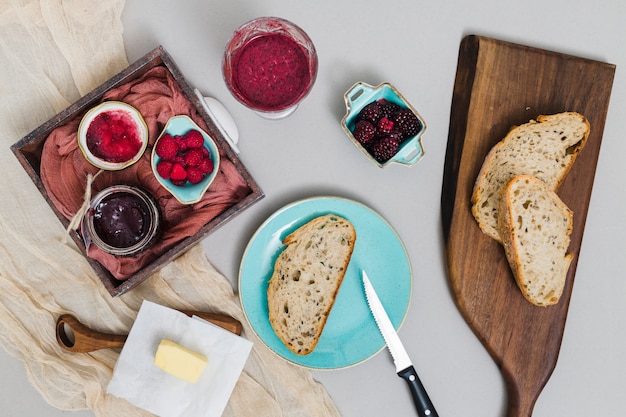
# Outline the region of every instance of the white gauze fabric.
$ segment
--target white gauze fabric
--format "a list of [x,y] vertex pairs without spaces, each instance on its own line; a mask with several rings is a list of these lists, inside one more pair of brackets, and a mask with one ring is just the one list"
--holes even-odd
[[141,303],[145,299],[173,308],[220,312],[231,315],[245,324],[243,336],[254,342],[254,347],[223,416],[330,417],[340,415],[323,386],[314,381],[309,371],[281,360],[258,341],[246,323],[238,298],[227,280],[212,267],[200,245],[195,246],[130,292],[117,298],[112,298],[73,243],[64,243],[64,228],[10,150],[10,146],[53,116],[127,66],[122,34],[124,29],[120,18],[124,5],[124,0],[0,0],[0,161],[3,177],[0,183],[0,337],[0,346],[24,362],[28,376],[33,385],[52,406],[65,410],[91,409],[97,417],[151,415],[105,392],[120,351],[111,349],[86,354],[70,353],[57,346],[54,330],[57,318],[64,313],[71,313],[87,326],[99,331],[115,334],[128,334]]

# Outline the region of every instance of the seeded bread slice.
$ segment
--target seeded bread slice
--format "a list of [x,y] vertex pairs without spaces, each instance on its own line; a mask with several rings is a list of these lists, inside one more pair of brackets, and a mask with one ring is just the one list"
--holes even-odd
[[276,260],[274,270],[269,282],[267,293],[269,313],[269,320],[276,334],[291,351],[299,355],[311,354],[317,344],[335,300],[350,261],[356,240],[356,231],[349,221],[333,214],[315,218],[286,237],[282,242],[287,246]]
[[567,252],[572,231],[573,213],[550,187],[544,182],[533,176],[514,176],[503,189],[499,210],[499,230],[507,258],[517,283],[525,298],[535,305],[546,306],[557,303],[563,291],[567,274],[573,255]]
[[573,112],[567,112],[546,116],[540,116],[530,122],[514,128],[497,144],[493,147],[485,159],[476,181],[471,199],[472,213],[483,232],[500,242],[501,239],[497,229],[499,200],[502,188],[514,175],[532,175],[544,181],[553,191],[557,189],[574,162],[577,155],[586,143],[590,128],[588,121],[580,114]]

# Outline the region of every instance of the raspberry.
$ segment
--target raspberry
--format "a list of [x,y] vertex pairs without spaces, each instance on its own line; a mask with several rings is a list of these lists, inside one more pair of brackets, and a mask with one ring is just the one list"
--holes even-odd
[[199,165],[203,158],[203,154],[200,148],[190,148],[186,153],[184,157],[185,165],[190,166],[196,167]]
[[198,167],[203,173],[208,175],[209,174],[214,171],[214,165],[211,159],[207,157],[204,157]]
[[196,184],[202,181],[204,177],[204,173],[200,170],[200,168],[192,166],[188,166],[186,170],[186,177],[188,181],[192,184]]
[[188,148],[188,146],[187,141],[186,141],[184,136],[177,136],[175,137],[179,152],[185,152]]
[[394,122],[386,117],[382,117],[379,121],[376,127],[376,133],[380,135],[385,135],[391,133],[394,127]]
[[378,162],[383,163],[387,161],[395,155],[400,145],[400,140],[397,134],[391,134],[388,136],[383,137],[374,143],[373,144],[370,150],[371,154]]
[[422,127],[422,124],[415,114],[409,109],[404,108],[399,110],[393,115],[393,119],[396,125],[396,128],[401,132],[403,140],[418,134]]
[[183,185],[185,183],[184,182],[187,178],[187,174],[186,170],[183,165],[182,165],[178,163],[174,163],[170,174],[170,178],[172,182],[177,181],[183,181]]
[[185,164],[185,159],[184,155],[180,154],[179,154],[170,160],[174,163],[177,163],[184,166]]
[[166,159],[170,159],[174,158],[177,154],[179,150],[176,140],[169,134],[164,134],[159,140],[156,145],[155,153],[161,158]]
[[199,130],[192,129],[184,134],[184,139],[186,142],[188,148],[200,148],[204,146],[204,138]]
[[171,161],[162,160],[156,165],[157,173],[164,179],[168,179],[172,170],[173,165]]
[[361,120],[356,123],[353,133],[354,138],[360,143],[364,145],[368,144],[374,137],[376,133],[376,129],[372,123],[366,120]]
[[184,180],[171,180],[172,184],[178,186],[184,186],[186,183],[187,182],[186,179]]
[[359,120],[366,120],[372,123],[376,123],[380,119],[382,115],[380,103],[376,102],[372,102],[367,105],[359,112],[358,117]]

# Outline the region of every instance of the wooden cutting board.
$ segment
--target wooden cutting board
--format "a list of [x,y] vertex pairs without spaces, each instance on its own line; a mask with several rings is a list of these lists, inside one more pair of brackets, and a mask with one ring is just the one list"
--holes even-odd
[[[540,393],[555,368],[564,330],[600,148],[615,70],[614,65],[488,38],[471,35],[461,41],[451,109],[450,127],[445,162],[441,202],[442,218],[449,280],[458,308],[471,328],[489,352],[504,376],[508,395],[507,417],[529,417]],[[501,245],[481,232],[471,213],[471,194],[477,175],[487,153],[514,125],[520,125],[542,114],[560,113],[564,111],[577,111],[590,121],[591,129],[588,141],[558,191],[561,198],[574,212],[574,222],[570,250],[574,255],[562,297],[558,304],[550,307],[537,307],[525,300],[515,283]]]

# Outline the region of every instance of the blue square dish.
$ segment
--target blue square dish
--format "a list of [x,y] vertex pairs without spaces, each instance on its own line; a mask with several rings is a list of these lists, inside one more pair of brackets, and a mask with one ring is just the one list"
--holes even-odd
[[[182,115],[170,118],[166,124],[162,132],[157,139],[153,148],[151,161],[153,173],[161,185],[167,189],[181,204],[192,204],[200,201],[207,190],[215,178],[219,169],[220,158],[217,146],[211,137],[192,120],[187,116]],[[161,159],[156,153],[156,145],[163,135],[167,133],[173,136],[177,136],[182,135],[192,129],[198,130],[202,135],[204,139],[204,145],[209,151],[214,167],[212,172],[204,177],[202,181],[196,184],[187,183],[181,186],[175,185],[168,179],[162,178],[157,172],[156,167]]]
[[[424,156],[425,152],[421,139],[426,129],[426,123],[420,115],[413,107],[399,92],[395,87],[388,83],[383,83],[375,87],[363,82],[357,82],[345,93],[344,98],[347,111],[341,122],[344,132],[371,162],[380,167],[384,168],[393,163],[409,166],[413,166]],[[353,133],[359,112],[367,105],[380,99],[384,99],[409,109],[414,113],[421,123],[421,128],[415,136],[408,138],[403,142],[395,155],[390,159],[383,163],[377,161],[359,141],[355,139]]]

